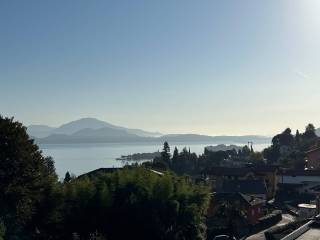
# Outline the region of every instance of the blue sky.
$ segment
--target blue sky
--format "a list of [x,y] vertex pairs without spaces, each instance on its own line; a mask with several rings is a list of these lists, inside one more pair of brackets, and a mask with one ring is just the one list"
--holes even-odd
[[320,0],[232,0],[174,1],[170,0],[154,1],[150,0],[140,1],[59,1],[13,1],[5,0],[0,2],[0,114],[14,117],[25,124],[46,124],[54,126],[83,117],[94,117],[124,126],[176,133],[189,132],[215,135],[222,134],[261,134],[272,135],[288,126],[302,129],[309,121],[320,127],[319,96],[320,82]]

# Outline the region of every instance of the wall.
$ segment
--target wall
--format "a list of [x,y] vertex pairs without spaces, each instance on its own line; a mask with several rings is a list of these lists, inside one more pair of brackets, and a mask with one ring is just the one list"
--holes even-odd
[[251,206],[246,209],[247,213],[247,215],[249,223],[253,225],[258,223],[259,218],[261,218],[263,216],[262,205],[253,205],[255,206]]
[[291,176],[281,175],[279,178],[279,183],[284,183],[297,184],[308,181],[309,182],[320,182],[320,176]]
[[315,151],[311,152],[307,154],[307,158],[308,160],[307,165],[309,169],[319,169],[320,167],[320,151]]

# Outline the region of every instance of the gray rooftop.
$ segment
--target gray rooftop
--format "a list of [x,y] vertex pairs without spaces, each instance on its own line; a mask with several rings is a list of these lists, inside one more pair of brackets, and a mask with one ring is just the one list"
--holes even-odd
[[319,240],[320,238],[320,229],[316,228],[312,228],[310,229],[300,236],[301,237],[296,238],[296,240]]

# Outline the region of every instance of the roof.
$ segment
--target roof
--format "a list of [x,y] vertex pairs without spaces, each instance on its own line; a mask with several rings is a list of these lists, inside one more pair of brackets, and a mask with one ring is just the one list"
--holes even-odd
[[232,167],[214,167],[204,172],[207,174],[218,176],[244,176],[253,171],[251,170],[253,169],[246,167],[238,167],[240,168]]
[[204,171],[205,174],[208,174],[218,176],[244,176],[248,174],[249,173],[256,173],[275,172],[278,168],[279,170],[279,166],[273,165],[252,165],[254,166],[238,167],[213,167],[209,169]]
[[280,189],[290,190],[294,190],[303,186],[303,184],[301,183],[278,183],[279,190]]
[[301,208],[312,209],[316,209],[316,205],[314,204],[310,204],[302,203],[304,204],[299,204],[298,207]]
[[243,194],[249,194],[247,195],[256,194],[265,194],[267,193],[267,189],[264,181],[262,180],[224,180],[221,185],[217,187],[217,192],[239,192]]
[[[103,173],[112,173],[117,171],[120,170],[125,169],[123,168],[100,168],[95,170],[94,170],[83,174],[79,176],[78,177],[78,178],[89,177],[95,176],[95,175]],[[160,176],[162,176],[164,173],[151,169],[149,169],[149,171]],[[130,166],[129,167],[130,169]]]
[[319,215],[312,220],[308,222],[299,228],[292,232],[288,235],[281,239],[284,240],[319,240],[320,232],[320,226],[319,219]]
[[280,173],[279,173],[280,175],[289,176],[319,176],[320,178],[320,170],[304,170],[288,169],[281,169]]
[[112,173],[118,170],[124,169],[122,168],[98,168],[100,169],[96,169],[92,171],[85,173],[79,176],[78,177],[78,178],[89,177],[102,173]]
[[316,228],[311,228],[308,230],[307,231],[297,238],[295,239],[300,240],[319,240],[320,233],[320,229]]
[[231,202],[233,203],[235,200],[239,200],[241,203],[249,206],[253,206],[263,204],[264,202],[263,200],[256,198],[243,194],[236,192],[234,193],[216,193],[214,194],[214,198],[216,201]]
[[253,170],[255,173],[270,172],[274,172],[279,169],[279,166],[275,165],[255,165],[257,166],[253,166]]
[[165,174],[163,172],[155,171],[157,170],[150,169],[150,171],[160,176],[163,176]]
[[265,203],[265,201],[261,199],[257,198],[254,198],[254,197],[239,193],[248,203],[249,204],[252,206],[261,204]]
[[317,147],[313,148],[306,152],[306,154],[311,153],[316,151],[320,151],[320,147]]

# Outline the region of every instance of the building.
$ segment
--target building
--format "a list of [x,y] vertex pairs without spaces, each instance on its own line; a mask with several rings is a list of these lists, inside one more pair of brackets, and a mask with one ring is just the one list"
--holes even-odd
[[314,204],[309,204],[303,203],[298,205],[298,216],[303,219],[305,219],[310,218],[315,216],[317,212],[317,206]]
[[253,225],[257,223],[259,219],[263,216],[263,209],[264,201],[247,195],[235,192],[233,193],[217,193],[213,194],[208,214],[208,217],[213,216],[214,216],[216,212],[222,204],[225,204],[230,205],[234,207],[245,214],[246,220],[247,218],[248,223]]
[[270,166],[262,165],[260,166],[250,166],[235,168],[237,167],[214,167],[209,170],[204,172],[204,174],[208,179],[212,185],[213,191],[220,187],[221,189],[221,183],[225,181],[242,180],[260,180],[265,183],[267,190],[267,199],[272,199],[275,195],[277,189],[278,179],[278,166]]
[[220,183],[225,180],[238,180],[253,179],[254,177],[254,173],[253,173],[251,168],[246,167],[242,168],[218,167],[214,167],[209,170],[206,170],[204,173],[208,179],[211,184],[213,192],[214,190],[215,192],[217,188]]
[[302,203],[309,203],[315,200],[320,193],[320,170],[301,170],[285,169],[281,169],[278,174],[278,189],[276,197],[276,202],[280,204],[288,204],[292,206],[296,206]]
[[286,169],[281,169],[278,173],[278,183],[295,184],[300,184],[306,182],[316,182],[320,183],[320,170],[304,170]]
[[282,238],[280,239],[283,240],[319,240],[320,232],[320,224],[319,217],[318,215],[315,219],[308,222],[299,228]]
[[307,169],[320,169],[320,147],[316,147],[306,152],[306,165]]
[[266,201],[267,199],[267,189],[264,181],[262,180],[223,180],[217,184],[217,192],[220,193],[237,193],[237,192],[259,199]]
[[307,193],[316,195],[320,194],[320,170],[299,170],[287,169],[283,169],[279,171],[278,180],[278,185],[282,190],[282,188],[293,189],[297,192],[301,194],[302,193]]
[[267,195],[268,199],[270,199],[274,198],[275,195],[277,190],[278,181],[278,177],[279,167],[274,165],[258,165],[253,167],[253,172],[255,176],[256,179],[264,180],[267,188]]
[[91,171],[78,176],[79,179],[87,177],[92,177],[96,176],[100,174],[112,173],[123,169],[124,168],[113,167],[109,167],[111,168],[102,168],[96,169]]
[[[112,173],[116,172],[120,170],[127,169],[132,169],[132,167],[131,166],[127,166],[124,168],[113,168],[115,167],[109,168],[102,168],[96,169],[92,171],[85,173],[79,176],[78,175],[78,179],[80,179],[88,177],[95,177],[102,174]],[[151,172],[159,176],[163,176],[164,174],[163,172],[157,171],[153,169],[147,169]]]

